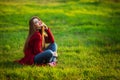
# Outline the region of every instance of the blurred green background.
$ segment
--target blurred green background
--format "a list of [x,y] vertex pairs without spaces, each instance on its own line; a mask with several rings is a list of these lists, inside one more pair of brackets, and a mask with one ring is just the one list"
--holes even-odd
[[[119,80],[120,78],[120,28],[120,4],[119,0],[18,0],[0,0],[0,60],[0,79],[3,80]],[[54,35],[56,43],[58,44],[58,53],[59,57],[58,59],[58,63],[56,67],[52,68],[48,66],[42,67],[31,65],[33,66],[25,66],[18,64],[12,62],[23,57],[23,49],[24,43],[28,33],[28,23],[29,19],[33,16],[37,16],[41,18],[51,29]]]

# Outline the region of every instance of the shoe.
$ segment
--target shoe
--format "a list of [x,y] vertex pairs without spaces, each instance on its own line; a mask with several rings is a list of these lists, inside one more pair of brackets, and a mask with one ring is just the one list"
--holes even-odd
[[49,66],[55,67],[56,66],[56,62],[50,62],[49,64],[48,62]]

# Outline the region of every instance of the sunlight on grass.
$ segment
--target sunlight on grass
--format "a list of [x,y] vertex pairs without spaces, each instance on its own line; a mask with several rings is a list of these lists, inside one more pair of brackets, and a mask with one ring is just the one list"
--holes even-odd
[[[80,9],[82,10],[75,10],[65,13],[66,15],[71,17],[72,16],[81,15],[79,14],[84,14],[97,15],[108,16],[108,13],[103,12],[94,10],[93,11],[91,10],[89,11],[85,9]],[[111,10],[111,12],[112,12],[112,11]]]
[[[26,27],[21,26],[16,26],[16,27],[6,27],[0,28],[0,31],[21,31],[19,30],[25,31],[23,30],[28,31],[28,28]],[[17,27],[17,29],[15,28]]]

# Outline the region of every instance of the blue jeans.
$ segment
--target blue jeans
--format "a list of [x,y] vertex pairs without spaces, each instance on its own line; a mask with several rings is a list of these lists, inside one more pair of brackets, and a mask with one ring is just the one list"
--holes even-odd
[[56,43],[52,43],[41,53],[37,54],[34,58],[34,63],[37,64],[45,64],[51,62],[56,61],[56,57],[53,55],[55,51],[56,53],[57,51],[57,44]]

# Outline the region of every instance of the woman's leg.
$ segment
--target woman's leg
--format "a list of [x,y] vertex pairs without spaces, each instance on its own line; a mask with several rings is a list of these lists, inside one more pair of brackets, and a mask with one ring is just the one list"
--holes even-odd
[[34,63],[37,64],[43,64],[44,63],[45,64],[51,62],[51,60],[53,56],[53,51],[51,50],[45,50],[45,51],[41,53],[36,55],[34,58]]
[[52,50],[54,52],[53,56],[51,60],[51,62],[57,62],[57,58],[56,60],[57,54],[57,44],[56,43],[52,43],[44,50]]
[[53,51],[53,52],[57,52],[57,44],[55,43],[50,43],[50,45],[44,50],[49,50],[49,49]]

